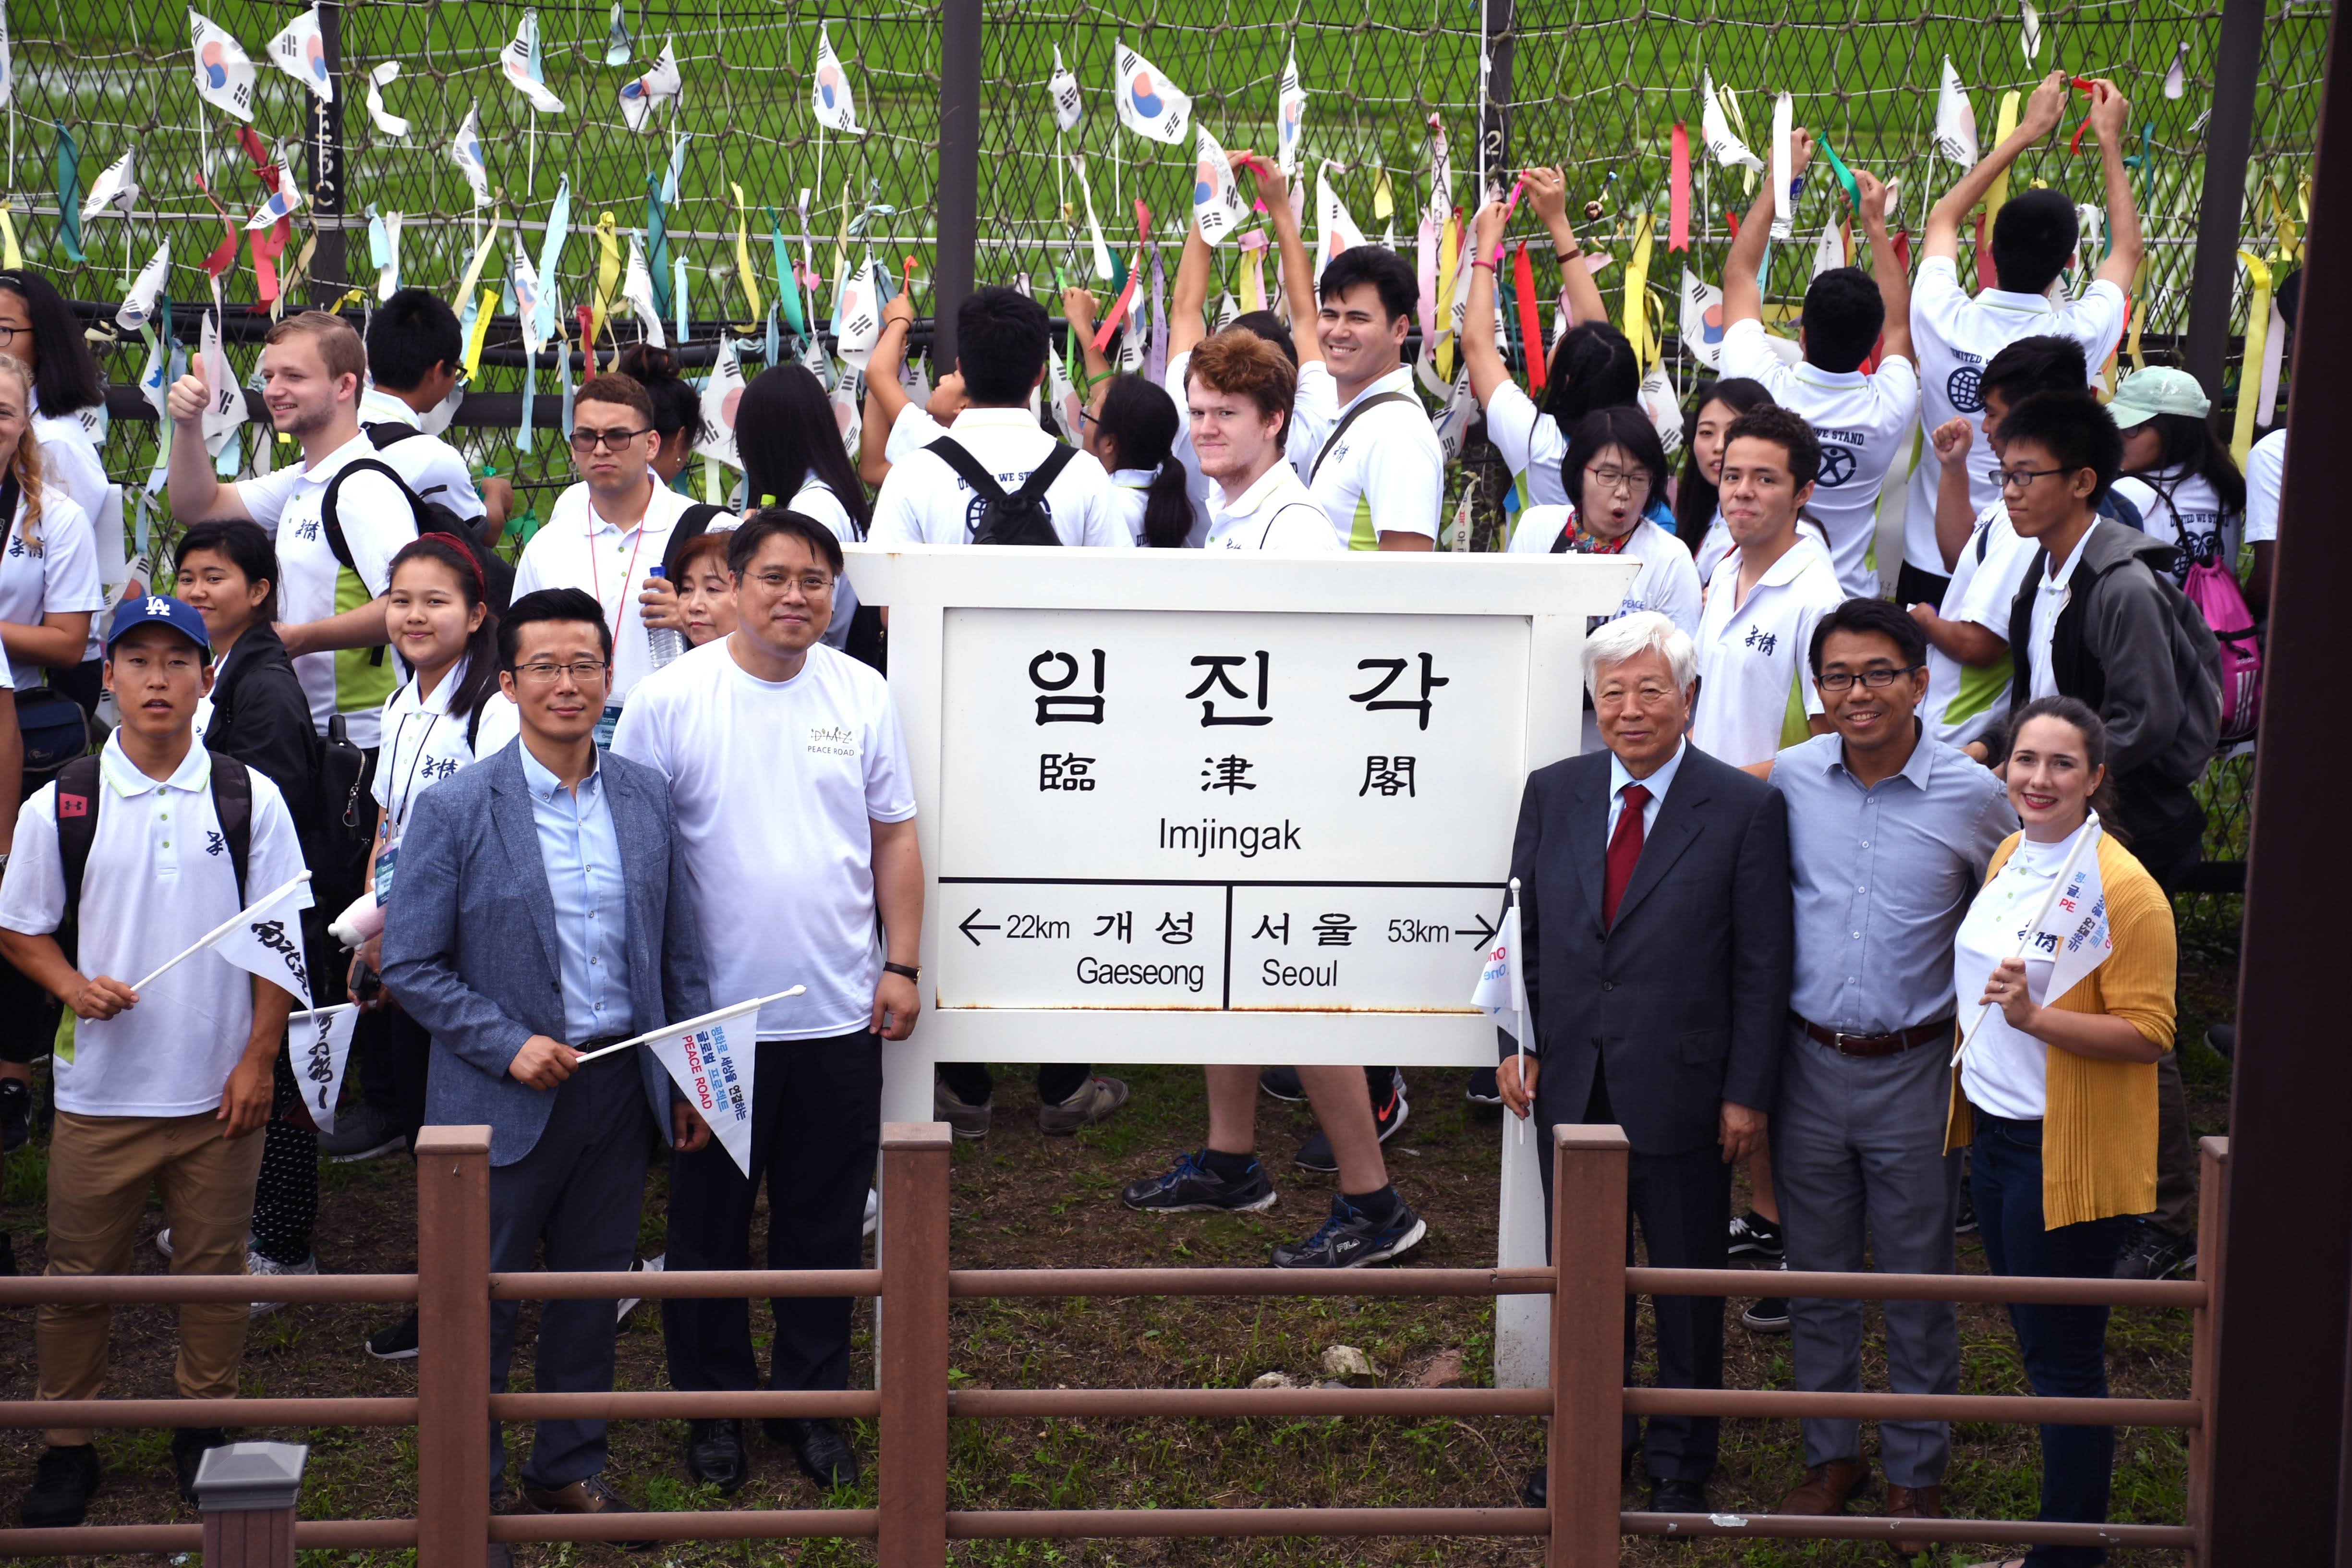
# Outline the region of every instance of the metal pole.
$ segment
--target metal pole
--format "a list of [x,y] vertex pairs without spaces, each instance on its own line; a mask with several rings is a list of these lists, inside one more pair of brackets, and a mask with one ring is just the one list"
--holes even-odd
[[[2267,643],[2267,696],[2258,743],[2240,973],[2228,1183],[2229,1261],[2221,1288],[2218,1357],[2212,1384],[2210,1564],[2345,1562],[2336,1552],[2347,1321],[2352,1286],[2352,1183],[2329,1152],[2342,1142],[2340,1106],[2352,1101],[2352,1058],[2335,1046],[2342,1026],[2337,902],[2352,873],[2352,837],[2344,833],[2340,771],[2324,759],[2344,754],[2337,681],[2341,616],[2335,587],[2352,569],[2352,534],[2341,529],[2326,442],[2352,418],[2352,392],[2326,373],[2294,377],[2288,427],[2304,432],[2286,465]],[[2332,87],[2352,80],[2352,37],[2339,26],[2329,31],[2305,264],[2323,279],[2352,260],[2352,110],[2336,102]],[[2297,367],[2337,365],[2352,352],[2352,297],[2326,287],[2305,293],[2293,352]]]
[[345,153],[342,139],[342,100],[350,82],[343,72],[340,34],[343,6],[340,0],[327,0],[318,6],[322,47],[329,75],[338,95],[331,102],[310,94],[310,145],[311,174],[309,199],[318,237],[309,270],[309,292],[311,305],[327,309],[350,287],[344,220]]
[[2186,364],[2210,397],[2219,398],[2223,382],[2245,189],[2263,49],[2266,0],[2223,0],[2192,277]]
[[[1484,184],[1478,198],[1483,203],[1495,191],[1507,193],[1512,171],[1509,156],[1509,108],[1512,97],[1513,23],[1515,0],[1486,0],[1482,7],[1486,67],[1482,73],[1482,99],[1479,150]],[[1540,345],[1529,345],[1528,353],[1540,353]]]
[[879,1248],[885,1308],[879,1325],[877,1375],[881,1400],[877,1560],[883,1568],[937,1568],[946,1557],[949,1336],[949,1184],[951,1137],[944,1122],[888,1122],[882,1134],[882,1220]]
[[940,34],[941,51],[939,100],[938,243],[933,272],[934,374],[952,369],[956,361],[956,313],[974,288],[979,216],[980,122],[982,53],[982,0],[944,0]]

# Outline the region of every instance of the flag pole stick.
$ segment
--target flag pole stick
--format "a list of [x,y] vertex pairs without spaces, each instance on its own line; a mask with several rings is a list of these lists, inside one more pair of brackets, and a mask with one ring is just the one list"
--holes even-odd
[[804,994],[804,986],[796,985],[787,990],[719,1009],[693,1018],[661,1026],[628,1039],[576,1057],[575,1067],[675,1033],[683,1033],[719,1018],[739,1012],[754,1004],[762,1007],[771,1003]]
[[163,963],[131,988],[134,992],[142,991],[180,963],[210,946],[236,927],[256,910],[263,910],[310,879],[311,873],[306,870],[282,886],[267,894],[214,929],[195,942]]
[[[1526,1092],[1526,1046],[1528,1021],[1524,1005],[1517,1008],[1518,1026],[1516,1037],[1517,1050],[1517,1068],[1522,1092]],[[1509,879],[1508,888],[1511,910],[1518,907],[1520,896],[1520,880],[1515,877]],[[1523,1145],[1527,1136],[1527,1122],[1532,1116],[1532,1099],[1530,1095],[1530,1117],[1519,1119],[1518,1140]],[[1516,1001],[1523,1001],[1523,987],[1514,987]],[[1514,953],[1513,958],[1521,964],[1523,973],[1524,957]]]
[[[2092,832],[2078,832],[2078,837],[2032,922],[2026,927],[2012,958],[2022,957],[2034,936],[2042,928],[2078,865],[2084,851],[2099,835]],[[1951,1065],[1956,1066],[1981,1026],[1990,1008],[1990,1005],[1979,1002],[1977,1016],[1958,1045],[1951,1059]],[[2089,826],[2097,826],[2095,815],[2089,821]]]

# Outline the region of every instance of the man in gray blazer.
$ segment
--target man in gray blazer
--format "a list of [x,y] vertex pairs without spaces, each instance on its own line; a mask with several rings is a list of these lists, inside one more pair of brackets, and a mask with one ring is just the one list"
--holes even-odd
[[[1684,737],[1696,691],[1694,645],[1664,615],[1643,611],[1609,623],[1587,637],[1583,665],[1605,751],[1570,758],[1532,773],[1526,786],[1510,868],[1520,883],[1523,958],[1532,1023],[1524,1084],[1515,1049],[1503,1054],[1496,1081],[1510,1109],[1547,1128],[1559,1123],[1619,1123],[1630,1142],[1629,1204],[1654,1268],[1725,1268],[1732,1169],[1760,1144],[1782,1055],[1792,965],[1786,805],[1776,790],[1691,746]],[[1624,1439],[1628,1459],[1640,1438],[1655,1512],[1703,1512],[1717,1450],[1715,1417],[1653,1416],[1644,1438],[1629,1415]],[[1659,1387],[1721,1387],[1722,1300],[1654,1298]],[[1633,1380],[1633,1303],[1627,1300],[1624,1375]],[[1540,1507],[1542,1470],[1528,1484]],[[1550,1162],[1540,1162],[1549,1205]]]
[[[401,845],[386,913],[383,974],[387,987],[432,1037],[427,1121],[491,1126],[491,1268],[526,1271],[542,1241],[550,1270],[626,1270],[634,1260],[646,1171],[658,1126],[679,1150],[700,1148],[710,1134],[649,1051],[634,1049],[579,1066],[582,1051],[709,1011],[709,994],[667,785],[658,773],[597,752],[592,734],[609,689],[611,637],[593,597],[568,588],[518,598],[499,625],[500,684],[520,709],[521,738],[421,795]],[[605,1424],[601,1420],[541,1421],[521,1475],[525,1511],[628,1511],[604,1481]],[[541,1312],[534,1385],[542,1392],[610,1390],[616,1321],[610,1300],[550,1301]],[[492,1387],[506,1388],[519,1304],[492,1303]],[[503,1488],[504,1444],[493,1426],[491,1489]]]

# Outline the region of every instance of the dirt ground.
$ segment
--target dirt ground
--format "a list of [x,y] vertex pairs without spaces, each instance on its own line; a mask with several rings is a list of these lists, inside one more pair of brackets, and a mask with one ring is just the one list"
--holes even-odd
[[[951,1508],[1509,1505],[1543,1449],[1537,1421],[1339,1419],[1291,1421],[962,1421],[952,1428]],[[1135,1098],[1114,1121],[1069,1141],[1041,1137],[1028,1069],[1000,1069],[993,1132],[955,1149],[951,1249],[958,1267],[1259,1265],[1273,1243],[1306,1234],[1328,1206],[1332,1179],[1293,1170],[1290,1157],[1313,1130],[1304,1110],[1261,1100],[1260,1143],[1282,1198],[1258,1216],[1150,1218],[1119,1206],[1118,1187],[1198,1142],[1203,1110],[1197,1070],[1126,1068]],[[1298,1300],[959,1303],[950,1373],[961,1386],[1238,1386],[1269,1371],[1313,1381],[1324,1350],[1343,1343],[1365,1352],[1388,1386],[1486,1380],[1494,1315],[1486,1301]],[[1464,1072],[1413,1070],[1411,1117],[1388,1149],[1392,1178],[1430,1226],[1416,1265],[1480,1267],[1493,1262],[1497,1113],[1464,1101]],[[965,1542],[952,1552],[958,1563],[1536,1563],[1538,1542]],[[398,1394],[415,1391],[415,1363],[372,1361],[361,1341],[393,1315],[383,1308],[308,1306],[256,1322],[241,1382],[247,1395]],[[399,1158],[323,1169],[318,1251],[328,1272],[401,1270],[415,1267],[413,1170]],[[414,1510],[415,1446],[408,1431],[248,1432],[311,1443],[305,1517],[404,1516]],[[2033,1514],[2038,1461],[2030,1428],[1960,1426],[1946,1496],[1951,1512],[2020,1519]],[[1767,1510],[1802,1471],[1794,1422],[1726,1421],[1711,1502],[1722,1510]],[[156,1522],[190,1517],[173,1490],[164,1432],[120,1432],[99,1438],[108,1472],[93,1522]],[[2185,1396],[2190,1373],[2187,1314],[2118,1312],[2109,1331],[2110,1374],[2117,1395]],[[635,1503],[665,1510],[719,1505],[684,1477],[679,1421],[616,1425],[608,1478]],[[2119,1433],[2113,1518],[2172,1523],[2181,1517],[2185,1443],[2176,1432]],[[1627,1542],[1627,1563],[1833,1564],[1888,1562],[1883,1545]],[[858,1433],[866,1477],[829,1500],[799,1475],[789,1452],[752,1435],[753,1478],[732,1501],[738,1507],[873,1506],[872,1432]],[[166,1310],[142,1306],[119,1314],[110,1394],[168,1395],[173,1329]],[[1999,1309],[1962,1307],[1963,1393],[2027,1393],[2014,1340]],[[44,1152],[39,1142],[10,1160],[0,1213],[26,1272],[42,1267]],[[856,1563],[872,1560],[868,1545],[821,1542],[692,1545],[664,1550],[668,1563]],[[1789,1342],[1739,1327],[1727,1330],[1727,1385],[1789,1387]],[[658,1312],[647,1305],[626,1320],[619,1342],[619,1386],[666,1387]],[[0,1398],[30,1398],[35,1385],[31,1310],[0,1311]],[[2227,1016],[2231,978],[2214,964],[2184,973],[2182,1037],[2198,1040],[2206,1019]],[[2197,1047],[2187,1057],[2195,1131],[2222,1131],[2227,1064]],[[9,1524],[39,1449],[37,1433],[0,1434],[0,1520]],[[604,1548],[524,1548],[524,1563],[650,1562]],[[660,1251],[666,1184],[657,1172],[646,1195],[643,1249]],[[153,1209],[142,1224],[137,1268],[160,1272]],[[872,1377],[869,1319],[861,1304],[854,1382]],[[534,1310],[525,1308],[516,1385],[526,1387]],[[1864,1384],[1884,1387],[1874,1309]],[[1958,1547],[1926,1561],[1965,1565],[1994,1553]],[[1965,1237],[1961,1267],[1982,1270],[1982,1249]],[[2173,1553],[2125,1553],[2117,1563],[2172,1563]],[[326,1568],[346,1554],[312,1552],[305,1568]],[[1881,1506],[1876,1485],[1856,1511]]]

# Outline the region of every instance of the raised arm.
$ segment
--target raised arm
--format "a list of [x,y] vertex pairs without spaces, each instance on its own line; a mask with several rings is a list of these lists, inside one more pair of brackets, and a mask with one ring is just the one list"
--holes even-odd
[[881,330],[869,356],[866,373],[866,399],[861,420],[858,458],[859,478],[867,484],[878,486],[888,473],[887,441],[899,413],[910,403],[899,381],[916,313],[909,293],[902,291],[883,306]]
[[1207,334],[1204,314],[1211,271],[1212,249],[1194,223],[1188,230],[1172,289],[1169,317],[1169,350],[1171,357],[1191,352]]
[[[1482,407],[1497,389],[1510,383],[1509,371],[1494,334],[1496,253],[1500,244],[1506,211],[1504,204],[1496,200],[1482,206],[1475,217],[1473,241],[1461,263],[1471,269],[1469,289],[1461,337],[1461,345],[1472,392]],[[1530,345],[1529,353],[1540,352],[1540,345]]]
[[1885,356],[1900,356],[1916,363],[1910,332],[1910,290],[1906,270],[1895,248],[1886,221],[1886,189],[1883,183],[1867,171],[1854,171],[1860,199],[1858,216],[1868,243],[1873,278],[1878,288],[1884,307],[1883,350]]
[[[1774,195],[1769,179],[1760,183],[1759,192],[1726,258],[1723,289],[1723,313],[1726,329],[1738,321],[1761,318],[1761,282],[1760,279],[1774,209]],[[1791,179],[1801,175],[1811,155],[1812,139],[1805,127],[1795,127],[1791,136]]]
[[1108,392],[1113,368],[1093,341],[1097,328],[1096,301],[1091,292],[1081,286],[1066,287],[1062,294],[1066,320],[1076,332],[1088,381],[1085,406],[1090,414],[1098,413]]
[[201,359],[191,359],[187,371],[167,392],[166,409],[173,426],[167,470],[167,495],[174,519],[184,527],[191,521],[251,519],[236,485],[221,485],[214,472],[211,458],[205,449],[201,422],[211,394],[204,376]]
[[2129,104],[2111,79],[2100,79],[2094,81],[2094,100],[2089,115],[2092,130],[2097,134],[2102,162],[2110,251],[2095,272],[2096,279],[2110,281],[2128,293],[2144,252],[2144,243],[2128,170],[2123,162],[2128,135]]
[[1319,315],[1312,262],[1290,205],[1287,181],[1277,167],[1246,150],[1233,155],[1236,170],[1246,168],[1254,181],[1258,200],[1266,207],[1277,250],[1279,283],[1288,308],[1294,343],[1299,363],[1321,361],[1318,325]]
[[1580,243],[1566,216],[1567,184],[1564,173],[1559,168],[1538,167],[1522,171],[1526,196],[1553,241],[1572,322],[1606,321],[1607,310],[1591,268],[1585,265]]
[[1982,202],[1994,182],[2029,147],[2044,138],[2061,123],[2070,87],[2067,72],[2054,69],[2032,91],[2018,128],[1968,171],[1929,211],[1922,257],[1958,257],[1960,226],[1969,212]]

